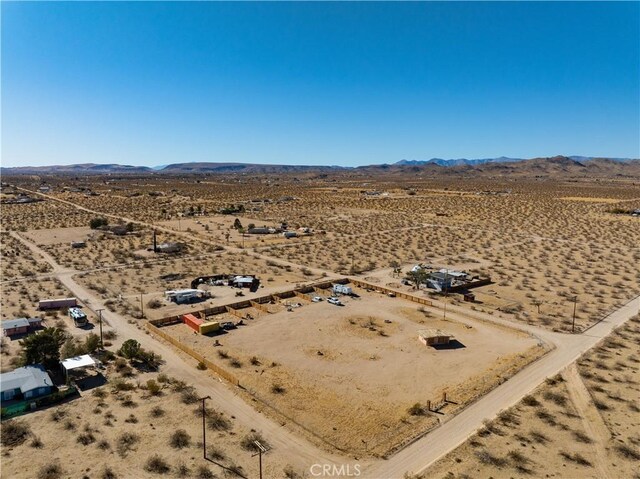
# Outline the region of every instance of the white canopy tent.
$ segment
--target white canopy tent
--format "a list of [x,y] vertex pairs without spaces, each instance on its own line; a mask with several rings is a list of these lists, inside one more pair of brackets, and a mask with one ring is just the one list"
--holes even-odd
[[61,364],[66,376],[68,376],[68,372],[73,369],[82,368],[88,367],[96,365],[96,361],[89,355],[82,355],[62,360]]

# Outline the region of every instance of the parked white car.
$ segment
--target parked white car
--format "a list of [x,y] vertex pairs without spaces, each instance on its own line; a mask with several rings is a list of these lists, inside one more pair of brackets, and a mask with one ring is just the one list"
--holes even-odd
[[339,306],[344,306],[344,304],[336,297],[331,297],[327,300],[328,302],[328,303]]
[[323,298],[319,296],[314,296],[316,297],[313,297],[311,301],[315,303],[323,301]]

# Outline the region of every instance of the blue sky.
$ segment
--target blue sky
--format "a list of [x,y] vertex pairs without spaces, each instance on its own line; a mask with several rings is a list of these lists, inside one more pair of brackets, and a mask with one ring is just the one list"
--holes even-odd
[[153,165],[192,161],[356,165],[393,162],[404,159],[550,156],[554,154],[640,157],[640,6],[639,2],[357,3],[93,3],[3,3],[2,10],[2,166],[61,164],[90,162]]

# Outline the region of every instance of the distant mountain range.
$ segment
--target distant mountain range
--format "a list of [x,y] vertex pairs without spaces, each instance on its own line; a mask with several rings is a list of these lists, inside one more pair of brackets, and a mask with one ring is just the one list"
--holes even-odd
[[[442,166],[475,165],[490,163],[504,163],[526,161],[526,159],[520,158],[512,158],[503,156],[496,158],[472,159],[447,159],[434,158],[427,160],[402,160],[393,164],[396,165],[405,165],[418,166],[433,163]],[[568,156],[569,159],[583,163],[601,158],[596,157],[574,156]],[[628,162],[633,160],[629,158],[607,158],[607,159],[619,162]]]
[[7,175],[69,174],[143,174],[147,173],[152,174],[209,173],[213,174],[246,173],[270,173],[338,169],[342,167],[333,166],[274,165],[266,164],[232,163],[200,162],[192,162],[188,163],[179,163],[155,167],[137,166],[113,164],[95,164],[91,163],[66,165],[11,167],[0,167],[0,174]]
[[640,160],[625,158],[604,158],[577,156],[557,156],[553,157],[526,159],[505,157],[476,159],[456,159],[402,160],[393,164],[371,165],[357,167],[285,165],[238,163],[195,162],[170,164],[156,167],[87,163],[83,164],[0,168],[0,175],[46,175],[59,174],[70,175],[107,174],[117,175],[126,174],[257,174],[282,173],[324,173],[338,171],[350,171],[356,173],[366,173],[385,172],[391,174],[416,173],[450,175],[463,174],[473,172],[480,175],[501,175],[505,174],[526,175],[544,175],[554,173],[613,175],[621,175],[640,176]]

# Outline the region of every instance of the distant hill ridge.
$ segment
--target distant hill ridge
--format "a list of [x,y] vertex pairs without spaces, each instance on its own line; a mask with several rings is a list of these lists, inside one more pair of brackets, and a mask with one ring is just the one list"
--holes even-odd
[[542,174],[554,172],[576,173],[593,171],[602,174],[640,175],[640,160],[624,158],[606,158],[575,156],[561,156],[527,159],[503,157],[494,158],[474,159],[446,159],[434,158],[427,160],[402,160],[392,164],[380,164],[354,167],[301,165],[255,164],[247,163],[215,162],[194,162],[170,164],[159,167],[152,167],[112,164],[96,164],[92,163],[30,167],[32,166],[0,168],[0,174],[6,175],[35,174],[192,174],[198,173],[207,174],[258,174],[300,172],[323,172],[338,171],[371,172],[382,171],[390,173],[401,173],[416,172],[448,174],[460,174],[473,171],[479,174]]
[[[427,160],[401,160],[393,164],[403,166],[404,165],[419,166],[433,163],[442,166],[474,165],[490,163],[501,163],[527,161],[531,159],[515,158],[502,156],[497,158],[471,159],[462,158],[460,159],[448,159],[434,158]],[[586,162],[598,159],[607,159],[618,162],[626,162],[633,161],[633,159],[627,158],[604,158],[596,157],[572,156],[564,157],[561,158],[567,158],[579,162]],[[559,156],[554,158],[559,158]]]

